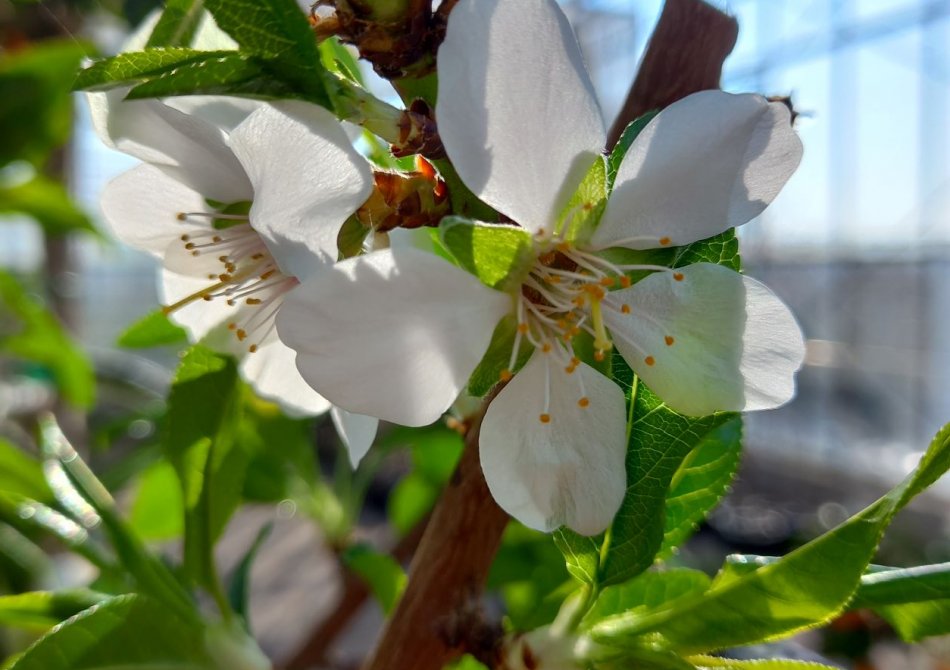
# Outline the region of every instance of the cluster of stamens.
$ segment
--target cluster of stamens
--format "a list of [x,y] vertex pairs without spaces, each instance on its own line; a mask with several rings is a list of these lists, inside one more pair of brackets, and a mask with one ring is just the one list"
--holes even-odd
[[215,270],[207,272],[208,286],[164,308],[166,315],[198,300],[208,301],[223,300],[231,307],[241,307],[238,317],[228,323],[227,327],[241,343],[245,343],[249,352],[254,353],[275,328],[275,317],[286,293],[298,283],[298,279],[283,275],[259,234],[252,228],[247,215],[204,212],[184,212],[177,215],[178,221],[212,220],[230,224],[220,229],[209,226],[208,232],[181,234],[180,241],[184,250],[197,260],[213,259],[211,267],[219,265]]
[[[675,281],[683,281],[683,275],[664,266],[639,264],[633,265],[615,264],[591,252],[576,248],[573,244],[553,238],[545,239],[543,229],[536,243],[538,250],[537,260],[522,283],[520,292],[516,296],[517,329],[508,367],[499,375],[502,381],[511,380],[523,339],[547,356],[543,412],[539,416],[540,423],[551,423],[550,404],[550,365],[560,365],[569,376],[574,374],[581,362],[574,350],[573,340],[584,331],[593,337],[594,359],[600,363],[614,346],[604,323],[603,309],[615,309],[626,315],[631,314],[631,305],[604,300],[612,288],[629,288],[633,282],[626,273],[636,271],[656,271],[671,272]],[[576,376],[579,392],[578,406],[583,409],[590,407],[591,401],[586,392],[581,374]],[[655,365],[655,357],[644,353],[645,364]],[[676,342],[672,336],[665,336],[667,347]],[[668,242],[664,237],[659,244],[664,247]]]

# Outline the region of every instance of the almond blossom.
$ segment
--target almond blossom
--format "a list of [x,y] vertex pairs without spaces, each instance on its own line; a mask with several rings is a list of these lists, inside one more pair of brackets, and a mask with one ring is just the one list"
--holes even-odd
[[[644,127],[624,156],[607,203],[576,198],[583,179],[603,158],[607,135],[593,89],[567,20],[554,0],[460,0],[453,10],[438,61],[440,85],[436,112],[443,143],[462,180],[477,196],[513,222],[512,226],[469,222],[474,227],[523,235],[526,251],[505,284],[488,287],[446,261],[409,250],[392,250],[341,262],[294,294],[277,324],[286,342],[298,352],[297,364],[305,379],[339,406],[411,426],[433,422],[465,387],[502,317],[513,315],[517,325],[507,368],[499,376],[507,384],[489,406],[480,429],[480,459],[489,487],[500,506],[526,525],[548,532],[564,524],[585,535],[607,528],[624,497],[627,412],[622,390],[594,367],[615,347],[641,379],[672,408],[687,415],[772,408],[787,402],[794,394],[794,375],[804,357],[803,335],[787,307],[761,283],[710,262],[679,267],[619,261],[605,251],[682,247],[746,223],[765,209],[797,167],[802,150],[785,107],[756,96],[704,91],[669,106]],[[593,341],[593,357],[585,362],[575,347],[583,337]],[[344,360],[344,351],[353,339],[365,354],[361,360]],[[534,350],[518,370],[524,347]]]
[[[240,358],[240,372],[261,396],[277,401],[291,413],[312,415],[331,410],[331,404],[304,382],[294,365],[294,353],[279,338],[274,324],[288,294],[316,268],[337,260],[337,236],[344,221],[365,201],[372,189],[373,178],[367,162],[355,150],[337,119],[318,106],[292,102],[270,105],[229,98],[199,97],[171,101],[121,101],[124,90],[90,95],[95,125],[106,143],[145,162],[111,181],[102,197],[103,212],[114,233],[125,242],[152,254],[163,262],[161,289],[169,317],[187,330],[192,341],[202,340]],[[355,464],[368,449],[376,433],[376,420],[333,407],[331,414]]]

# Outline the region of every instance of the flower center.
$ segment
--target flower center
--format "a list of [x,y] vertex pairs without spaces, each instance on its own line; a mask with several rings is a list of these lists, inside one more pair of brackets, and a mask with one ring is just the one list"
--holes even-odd
[[204,274],[209,282],[207,286],[162,309],[166,315],[200,300],[208,302],[223,301],[236,312],[226,325],[240,343],[245,343],[249,352],[254,354],[276,326],[275,317],[287,292],[299,283],[296,278],[282,273],[260,235],[250,226],[248,214],[231,214],[216,212],[183,212],[176,215],[179,221],[193,223],[200,221],[210,224],[206,232],[182,234],[179,239],[185,255],[194,259],[195,271],[188,274],[197,276]]
[[[604,309],[613,309],[629,315],[632,311],[628,304],[605,299],[612,288],[628,288],[633,283],[626,272],[641,271],[656,271],[671,272],[675,281],[682,281],[683,275],[665,266],[641,264],[623,265],[615,264],[587,250],[577,248],[574,244],[554,237],[547,237],[542,230],[535,238],[536,260],[516,296],[517,331],[508,367],[499,375],[504,382],[511,379],[523,338],[547,356],[544,408],[538,419],[543,423],[550,423],[550,364],[560,365],[569,376],[574,374],[581,362],[574,350],[574,339],[584,331],[593,338],[595,361],[602,361],[614,346],[604,321]],[[584,410],[590,406],[591,400],[586,394],[581,375],[576,375],[579,391],[578,406]],[[645,356],[646,363],[652,366],[653,356]]]

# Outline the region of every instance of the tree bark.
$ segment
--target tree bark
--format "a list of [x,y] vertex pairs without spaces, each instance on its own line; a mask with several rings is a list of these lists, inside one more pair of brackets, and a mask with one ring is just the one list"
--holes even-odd
[[734,17],[729,16],[700,0],[667,0],[641,63],[638,75],[618,116],[609,133],[608,147],[615,145],[628,124],[648,111],[661,109],[678,100],[698,91],[719,88],[723,63],[734,47],[738,36],[738,23]]

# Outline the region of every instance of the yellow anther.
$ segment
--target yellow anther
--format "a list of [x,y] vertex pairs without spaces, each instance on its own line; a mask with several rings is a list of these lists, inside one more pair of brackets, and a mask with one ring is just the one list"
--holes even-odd
[[542,413],[539,417],[540,422],[544,424],[547,424],[551,422],[551,417],[550,415],[546,413]]
[[181,221],[185,221],[187,219],[187,215],[183,212],[180,212],[176,214],[176,216],[177,220]]
[[605,277],[600,280],[600,285],[607,288],[612,287],[616,284],[616,279],[611,277]]
[[202,300],[209,302],[213,300],[212,296],[208,295],[204,295],[203,297],[202,295]]
[[276,270],[271,269],[267,271],[260,275],[260,279],[263,280],[269,279],[271,277],[275,274],[276,274]]
[[684,277],[685,276],[681,273],[674,273],[673,276],[675,280],[679,282],[683,281]]
[[605,359],[605,352],[599,349],[595,351],[594,356],[595,361],[599,362],[603,362]]
[[251,256],[251,259],[255,260],[259,260],[265,257],[263,253],[256,253]]
[[228,264],[228,256],[224,255],[218,257],[218,261],[224,264]]
[[560,252],[565,254],[571,252],[571,245],[568,243],[563,241],[556,245],[556,249]]
[[664,339],[667,346],[671,346],[673,345],[675,341],[674,337],[670,336],[665,336]]
[[660,238],[659,242],[661,246],[667,246],[671,244],[671,239],[668,237],[664,237]]
[[519,333],[523,335],[528,333],[529,328],[527,323],[519,323],[517,328]]
[[227,300],[227,304],[230,306],[234,306],[237,304],[235,300],[230,298]]
[[572,364],[565,368],[565,372],[568,374],[572,374],[576,371],[576,366]]
[[621,308],[621,312],[624,314],[629,314],[631,313],[631,309],[629,305],[627,304],[622,304]]
[[561,283],[561,279],[559,276],[555,275],[549,275],[545,278],[547,283],[552,284],[557,284]]
[[552,346],[549,342],[545,342],[542,346],[542,352],[544,353],[548,353],[552,350]]
[[258,349],[258,345],[256,344],[252,344],[247,350],[251,353],[256,353]]
[[571,362],[572,367],[577,367],[581,362],[579,358],[577,357],[572,357]]
[[232,322],[228,324],[227,327],[229,330],[233,331],[237,329],[237,327],[236,323]]
[[190,236],[186,234],[184,234],[180,236],[181,241],[186,242],[190,241]]
[[186,250],[190,250],[195,249],[196,245],[194,243],[190,242],[184,245]]
[[246,331],[242,329],[237,329],[236,334],[237,337],[239,341],[244,341],[242,340],[246,339],[247,335]]
[[632,284],[632,283],[631,279],[627,276],[622,276],[620,279],[620,283],[621,287],[625,288],[629,288]]
[[216,235],[212,237],[212,242],[215,243],[220,243],[222,240],[223,239],[219,236]]
[[233,279],[232,276],[226,273],[225,273],[218,275],[218,279],[223,282],[229,282]]
[[655,361],[654,357],[650,356],[647,356],[644,360],[647,366],[653,366],[655,365]]
[[246,304],[254,306],[254,305],[258,305],[262,303],[262,299],[252,298],[247,298],[246,300]]
[[500,381],[506,382],[510,381],[513,377],[513,373],[508,369],[503,369],[499,375]]
[[583,408],[587,408],[590,404],[590,400],[586,397],[583,397],[578,400],[578,403],[579,407]]

